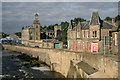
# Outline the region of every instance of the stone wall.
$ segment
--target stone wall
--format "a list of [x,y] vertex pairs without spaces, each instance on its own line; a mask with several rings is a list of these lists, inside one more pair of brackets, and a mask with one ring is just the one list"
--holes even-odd
[[7,45],[3,45],[5,49],[6,49],[19,52],[28,54],[29,55],[33,55],[31,56],[35,57],[39,56],[39,60],[40,59],[44,61],[51,66],[51,68],[58,72],[59,72],[65,76],[66,78],[70,68],[70,61],[73,60],[83,61],[87,63],[91,66],[95,68],[104,73],[111,78],[117,78],[118,76],[118,62],[119,62],[117,57],[103,56],[104,55],[93,54],[77,53],[70,51],[59,49],[52,49],[36,48],[32,48],[20,46]]

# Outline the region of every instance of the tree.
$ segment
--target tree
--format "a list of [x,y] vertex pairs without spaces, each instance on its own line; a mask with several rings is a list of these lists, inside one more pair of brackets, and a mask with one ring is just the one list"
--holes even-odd
[[73,27],[77,26],[78,22],[81,22],[86,21],[86,20],[80,17],[72,19],[73,25]]
[[107,17],[103,20],[111,21],[112,19],[112,18],[108,16],[109,17]]
[[49,25],[47,28],[47,30],[54,30],[54,25]]
[[43,28],[45,31],[47,30],[47,26],[45,24]]
[[115,17],[115,21],[116,21],[120,20],[120,15],[118,15]]
[[21,32],[16,32],[15,34],[19,37],[21,38]]

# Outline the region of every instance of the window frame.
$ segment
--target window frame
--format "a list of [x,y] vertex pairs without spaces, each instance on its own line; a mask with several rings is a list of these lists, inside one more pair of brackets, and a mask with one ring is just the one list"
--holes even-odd
[[95,30],[96,31],[92,31],[92,38],[97,38],[97,31]]

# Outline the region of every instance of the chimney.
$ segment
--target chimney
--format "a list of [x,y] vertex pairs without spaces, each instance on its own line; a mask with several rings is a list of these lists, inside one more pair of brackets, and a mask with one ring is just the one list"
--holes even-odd
[[73,30],[73,23],[71,19],[71,24]]
[[113,17],[112,19],[112,24],[114,24],[115,23],[115,19]]

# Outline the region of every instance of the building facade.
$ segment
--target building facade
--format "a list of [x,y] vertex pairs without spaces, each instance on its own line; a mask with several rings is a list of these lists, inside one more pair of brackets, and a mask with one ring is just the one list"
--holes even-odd
[[[111,23],[107,21],[101,20],[99,15],[98,12],[93,12],[92,15],[91,20],[83,22],[79,22],[77,26],[73,28],[72,22],[71,21],[68,28],[67,37],[68,49],[71,50],[76,51],[87,52],[108,53],[113,53],[111,52],[115,51],[112,46],[116,44],[113,43],[114,42],[113,39],[114,35],[119,32],[118,25],[116,25],[114,19],[112,21],[112,23]],[[117,28],[117,30],[113,31],[114,28]],[[114,38],[117,39],[117,37]],[[117,49],[116,51],[118,52]],[[115,43],[117,44],[119,43]],[[118,47],[117,45],[116,47]]]
[[[57,30],[61,30],[62,29],[58,26],[54,26],[56,27],[54,29],[56,30],[49,30],[45,31],[40,28],[40,25],[39,16],[37,12],[34,16],[34,20],[32,25],[28,26],[27,25],[24,29],[23,28],[21,32],[22,34],[22,44],[29,46],[33,46],[31,47],[35,46],[34,47],[36,46],[43,47],[42,43],[43,44],[44,43],[44,39],[52,39],[46,43],[48,44],[48,42],[52,43],[53,44],[54,43],[54,39],[51,38],[55,38],[53,37],[58,36],[54,34],[58,34]],[[59,44],[63,43],[58,41],[54,44],[61,43]],[[51,47],[54,48],[54,46]]]

